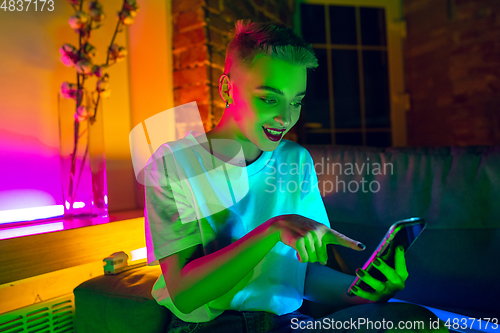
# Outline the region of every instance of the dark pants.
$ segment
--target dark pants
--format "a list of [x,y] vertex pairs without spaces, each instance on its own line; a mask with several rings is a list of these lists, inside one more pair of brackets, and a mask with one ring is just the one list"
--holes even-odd
[[449,332],[443,322],[438,319],[432,312],[422,307],[407,303],[369,304],[354,306],[336,312],[326,317],[315,320],[311,317],[302,314],[297,311],[280,316],[265,312],[257,311],[226,311],[221,315],[210,322],[196,323],[185,322],[173,316],[172,321],[167,332],[172,333],[202,333],[206,332],[225,333],[245,332],[252,333],[270,332],[274,333],[307,332]]

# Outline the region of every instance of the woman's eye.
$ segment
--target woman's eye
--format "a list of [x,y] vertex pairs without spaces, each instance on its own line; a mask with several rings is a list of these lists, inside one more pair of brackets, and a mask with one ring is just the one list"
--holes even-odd
[[[277,104],[278,101],[274,99],[260,98],[263,102],[269,105],[273,105]],[[295,108],[299,108],[304,105],[304,102],[294,102],[290,104],[290,105]]]
[[276,104],[277,101],[272,99],[260,98],[263,102],[269,105],[273,105]]

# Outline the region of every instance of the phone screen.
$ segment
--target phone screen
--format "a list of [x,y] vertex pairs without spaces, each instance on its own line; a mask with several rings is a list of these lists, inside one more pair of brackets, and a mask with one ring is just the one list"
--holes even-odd
[[[377,248],[366,263],[361,267],[365,270],[373,277],[384,282],[387,280],[383,274],[373,264],[374,260],[379,257],[391,267],[395,269],[394,258],[395,250],[399,245],[403,245],[405,253],[425,228],[426,224],[424,220],[420,218],[412,218],[406,220],[395,222],[389,229]],[[373,292],[374,290],[356,276],[347,293],[352,296],[351,289],[354,284],[355,285],[365,291]]]

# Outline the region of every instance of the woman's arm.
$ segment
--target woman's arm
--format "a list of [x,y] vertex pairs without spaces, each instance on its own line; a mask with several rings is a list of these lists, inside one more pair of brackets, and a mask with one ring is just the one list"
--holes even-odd
[[161,259],[159,261],[168,290],[174,304],[180,311],[187,314],[201,306],[223,295],[231,289],[260,262],[279,240],[279,234],[271,230],[269,220],[256,228],[235,242],[217,251],[193,260],[186,264],[187,260],[195,254],[196,246]]
[[193,247],[161,259],[160,264],[169,293],[175,306],[183,313],[189,313],[201,306],[225,294],[240,282],[266,255],[279,241],[297,250],[298,255],[301,262],[322,262],[327,260],[326,244],[337,244],[361,251],[359,243],[315,221],[296,214],[278,216],[270,219],[256,228],[240,239],[224,248],[186,263],[190,257],[194,257],[196,248]]

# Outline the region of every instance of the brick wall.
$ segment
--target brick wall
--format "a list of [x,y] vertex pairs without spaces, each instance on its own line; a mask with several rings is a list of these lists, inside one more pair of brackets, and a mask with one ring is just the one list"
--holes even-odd
[[223,74],[226,48],[229,41],[229,33],[238,19],[249,19],[262,22],[269,21],[277,21],[292,26],[294,4],[294,0],[172,0],[173,27],[174,101],[175,106],[194,101],[197,103],[206,132],[218,123],[224,111],[224,105],[218,91],[219,76]]
[[500,2],[496,0],[450,0],[446,1],[422,0],[404,0],[404,13],[408,27],[405,49],[405,66],[407,85],[411,98],[411,109],[408,115],[408,141],[410,145],[500,145]]

